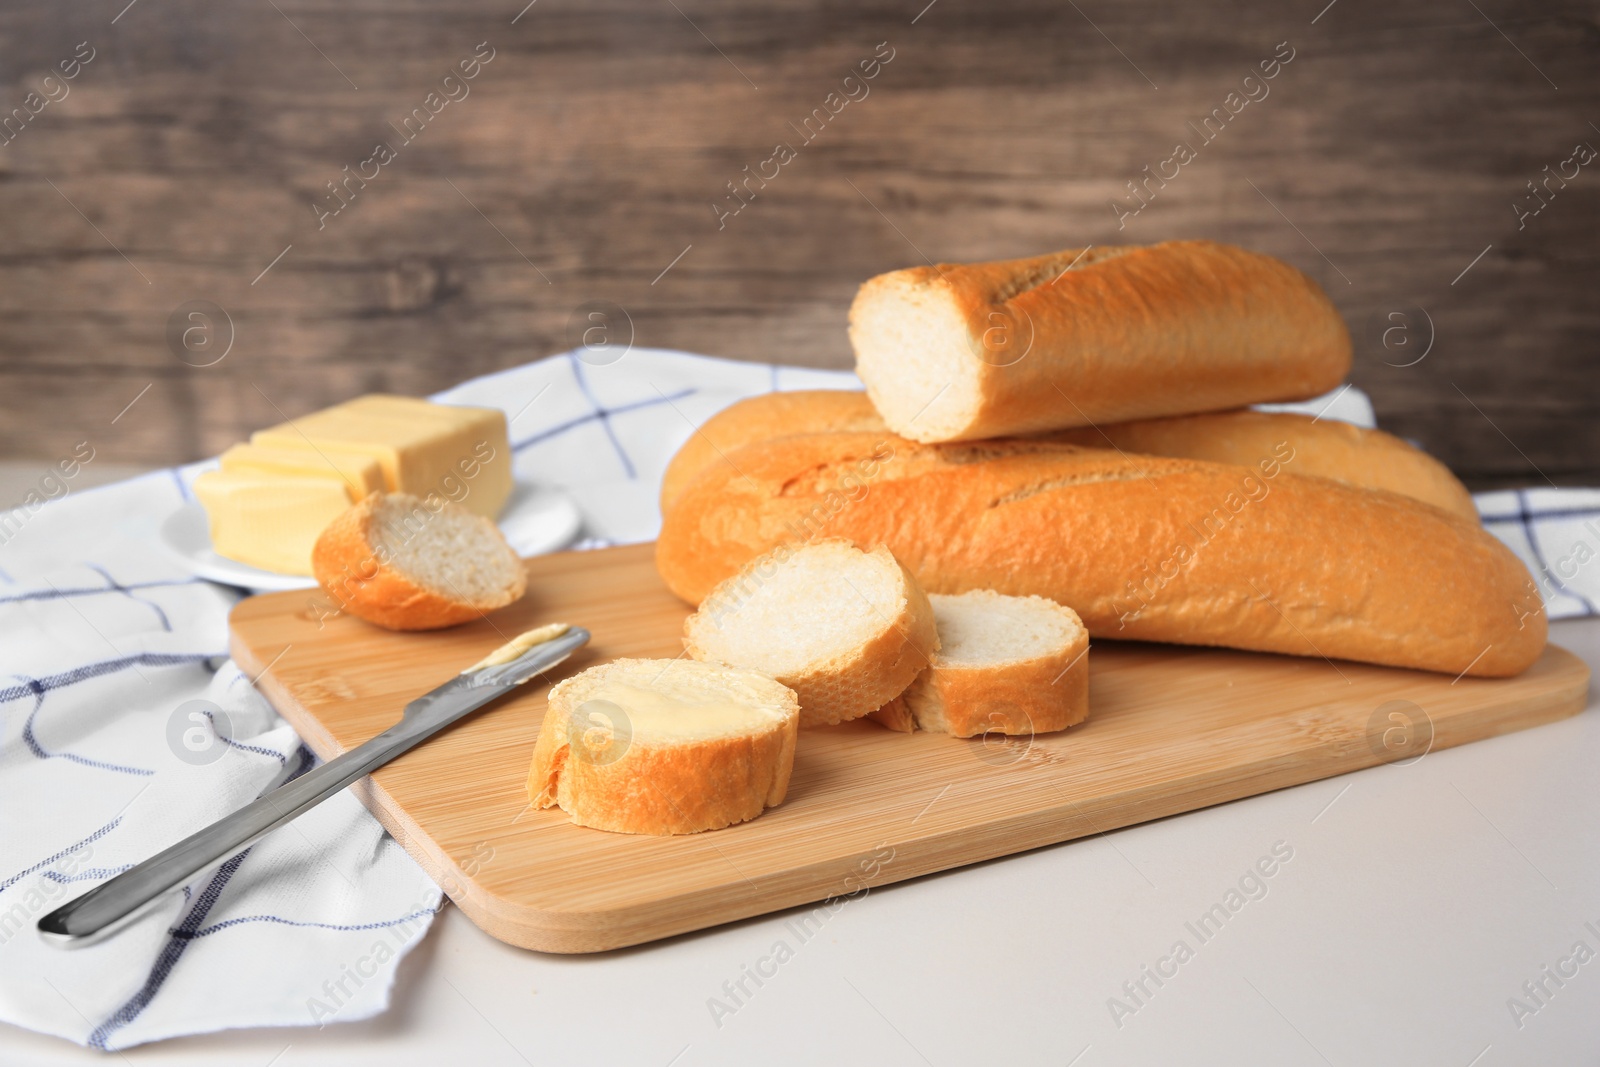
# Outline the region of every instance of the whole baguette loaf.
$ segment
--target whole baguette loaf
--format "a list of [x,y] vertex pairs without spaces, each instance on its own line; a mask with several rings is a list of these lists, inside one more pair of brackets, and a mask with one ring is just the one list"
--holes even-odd
[[674,593],[695,603],[747,561],[781,543],[826,536],[888,546],[931,594],[981,589],[1046,597],[1076,610],[1093,636],[1151,640],[1329,657],[1479,676],[1515,675],[1537,659],[1545,643],[1546,619],[1526,568],[1505,546],[1473,523],[1396,494],[1289,474],[1295,457],[1279,455],[1250,467],[1086,449],[1058,442],[1013,440],[929,446],[868,434],[833,433],[789,437],[748,446],[701,473],[667,514],[656,552],[659,571]]
[[[1284,443],[1293,451],[1292,473],[1328,478],[1358,487],[1385,489],[1428,503],[1477,523],[1479,517],[1470,494],[1443,463],[1386,432],[1297,414],[1242,410],[1125,422],[1055,431],[1040,437],[1090,447],[1254,466]],[[890,433],[864,393],[842,390],[817,390],[763,394],[736,403],[708,419],[672,459],[664,475],[661,496],[663,514],[699,472],[745,445],[790,435],[823,432]]]
[[859,376],[889,427],[903,437],[926,442],[969,440],[1311,397],[1336,386],[1350,369],[1351,345],[1347,329],[1327,296],[1311,279],[1281,260],[1209,241],[1177,241],[1154,245],[1071,249],[1051,255],[988,263],[915,267],[874,277],[862,285],[850,310],[850,335]]

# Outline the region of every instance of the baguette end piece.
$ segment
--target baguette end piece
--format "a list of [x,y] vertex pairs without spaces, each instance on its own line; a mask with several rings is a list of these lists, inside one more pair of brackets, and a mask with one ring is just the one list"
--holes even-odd
[[316,541],[312,554],[313,571],[324,591],[346,612],[391,630],[430,630],[464,623],[515,602],[527,591],[524,566],[492,520],[443,500],[437,508],[407,493],[379,493],[367,496],[328,525]]

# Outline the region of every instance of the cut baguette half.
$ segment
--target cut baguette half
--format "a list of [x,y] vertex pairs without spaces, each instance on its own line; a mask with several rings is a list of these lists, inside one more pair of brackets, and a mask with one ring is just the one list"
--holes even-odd
[[442,628],[471,620],[519,600],[527,588],[523,563],[492,521],[436,496],[425,500],[405,493],[372,493],[329,524],[319,536],[311,553],[314,573],[325,592],[347,612],[391,630],[422,630]]
[[752,819],[784,800],[792,770],[800,714],[794,692],[761,673],[685,660],[620,659],[587,670],[552,687],[535,747],[527,790],[535,807],[559,806],[579,825],[620,833],[670,836],[716,829]]
[[881,545],[868,552],[838,538],[797,545],[784,544],[757,558],[715,588],[685,624],[685,647],[694,659],[762,671],[798,693],[801,726],[830,725],[865,716],[898,695],[927,664],[939,645],[932,606],[912,575]]
[[1007,596],[988,589],[953,595],[930,594],[941,644],[931,663],[896,700],[873,713],[873,719],[890,728],[906,731],[912,727],[964,738],[996,733],[1015,737],[1058,731],[1085,721],[1088,714],[1088,632],[1073,610],[1039,596]]
[[1237,247],[1206,241],[1174,241],[1150,246],[1100,246],[999,262],[915,267],[877,276],[864,283],[851,306],[849,331],[859,376],[887,425],[899,435],[925,443],[979,439],[1313,397],[1339,385],[1350,368],[1352,348],[1347,329],[1332,302],[1314,281],[1287,263]]

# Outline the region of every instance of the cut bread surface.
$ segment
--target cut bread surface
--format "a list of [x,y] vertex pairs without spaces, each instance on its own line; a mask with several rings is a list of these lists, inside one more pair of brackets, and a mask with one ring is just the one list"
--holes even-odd
[[433,629],[464,622],[514,602],[526,591],[523,563],[491,520],[436,497],[431,502],[403,493],[374,493],[335,519],[318,538],[312,554],[313,571],[324,590],[344,610],[376,624],[399,630]]
[[390,565],[400,570],[419,585],[437,593],[478,605],[503,606],[508,591],[521,583],[522,564],[492,521],[450,504],[433,514],[420,499],[403,494],[386,494],[374,505],[370,539],[375,549],[386,554]]
[[826,725],[864,716],[903,691],[938,646],[932,607],[907,570],[882,545],[867,553],[849,542],[833,539],[793,547],[785,545],[754,561],[714,590],[685,625],[685,647],[695,659],[753,669],[772,676],[799,693],[802,725]]
[[795,693],[759,672],[684,660],[622,659],[586,670],[552,688],[534,752],[528,787],[531,800],[538,807],[560,806],[579,825],[616,832],[659,835],[701,832],[748,820],[784,800],[792,770],[799,711]]
[[988,589],[953,595],[929,594],[942,646],[933,658],[935,667],[977,667],[1031,660],[1059,652],[1086,634],[1075,614],[1046,598],[1006,596]]
[[871,400],[888,425],[902,435],[919,440],[947,440],[959,438],[976,419],[981,405],[980,378],[984,362],[966,319],[943,278],[898,271],[870,281],[851,311],[850,335],[857,353],[857,369]]
[[[897,611],[904,598],[902,578],[892,560],[871,556],[844,542],[829,542],[795,552],[764,579],[757,573],[747,595],[740,598],[732,611],[711,623],[713,633],[703,626],[696,628],[707,649],[726,661],[758,669],[775,677],[799,671],[814,663],[847,655],[880,632]],[[728,593],[735,598],[746,590],[734,588]]]

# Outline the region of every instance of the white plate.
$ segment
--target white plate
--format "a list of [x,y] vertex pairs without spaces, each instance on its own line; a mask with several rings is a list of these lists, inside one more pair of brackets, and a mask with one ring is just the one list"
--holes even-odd
[[[218,555],[211,545],[207,516],[199,503],[192,501],[170,514],[159,531],[162,543],[190,572],[203,579],[262,592],[310,588],[317,584],[312,578],[263,570]],[[572,543],[582,525],[582,518],[574,501],[562,492],[518,482],[497,523],[513,549],[525,557],[558,550]]]

